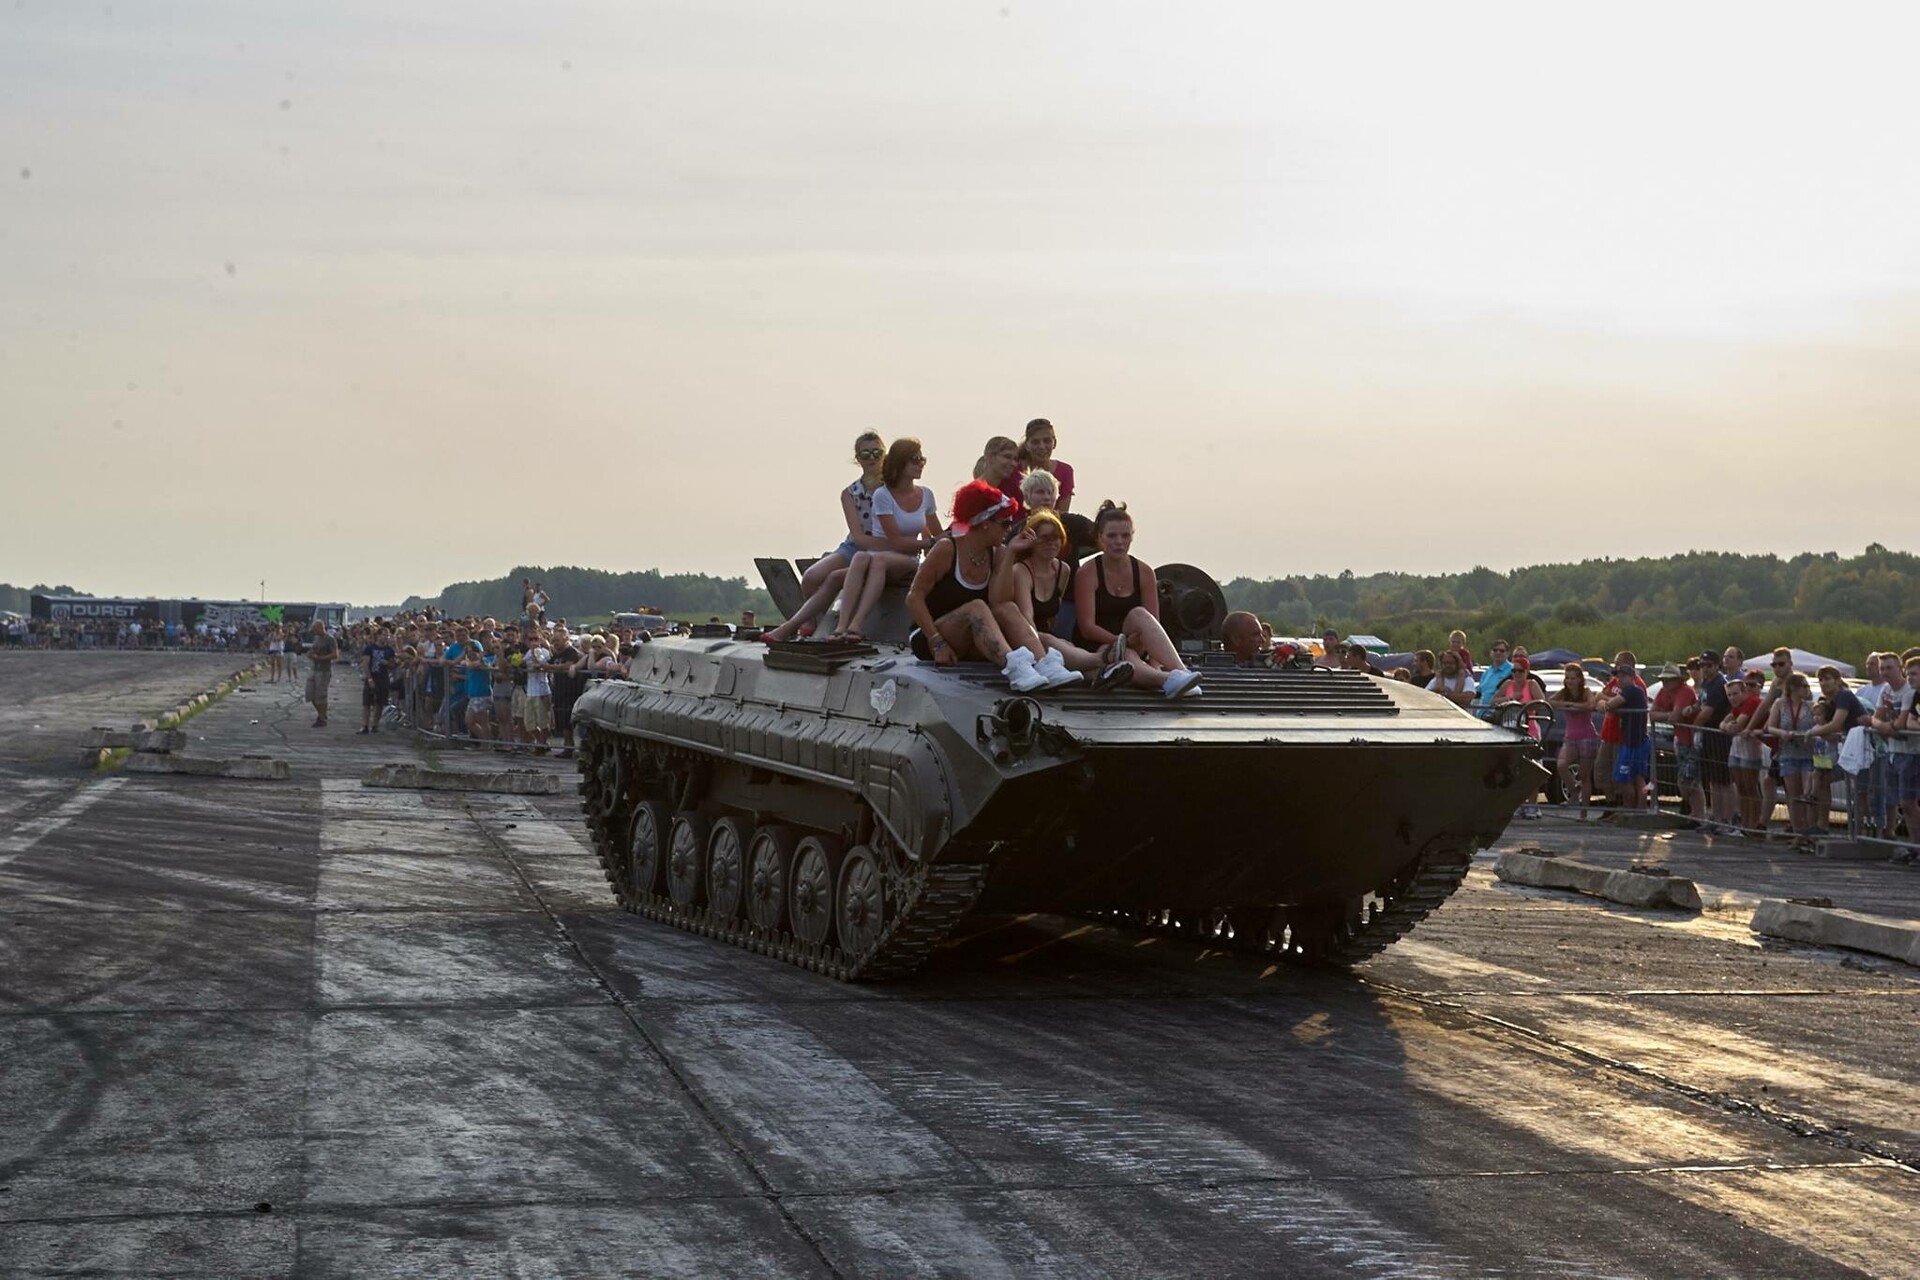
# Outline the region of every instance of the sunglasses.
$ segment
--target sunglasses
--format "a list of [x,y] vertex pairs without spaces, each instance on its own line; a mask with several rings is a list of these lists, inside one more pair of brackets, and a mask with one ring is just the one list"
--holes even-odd
[[910,459],[911,463],[918,465],[924,465],[927,460],[924,455],[916,455]]
[[856,451],[856,458],[863,460],[871,460],[876,459],[882,456],[882,450],[876,449],[862,449]]
[[1786,661],[1775,661],[1770,664],[1774,669],[1782,669],[1787,667],[1791,664]]

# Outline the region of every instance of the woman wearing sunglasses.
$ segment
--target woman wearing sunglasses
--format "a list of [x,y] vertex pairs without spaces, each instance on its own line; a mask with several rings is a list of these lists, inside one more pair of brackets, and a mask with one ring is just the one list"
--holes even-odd
[[840,591],[855,556],[861,551],[879,549],[884,543],[873,531],[873,495],[883,487],[882,473],[886,447],[878,432],[861,432],[854,442],[854,460],[861,468],[861,476],[840,492],[840,503],[847,532],[840,544],[811,564],[800,579],[800,588],[807,598],[799,610],[779,626],[766,631],[764,638],[779,641],[794,639],[802,627],[825,612]]
[[1081,682],[1081,674],[1067,669],[1059,653],[1045,649],[1033,627],[1018,611],[997,618],[990,602],[995,593],[1007,598],[1016,553],[1006,545],[1020,506],[988,480],[976,479],[955,492],[952,528],[937,539],[918,567],[906,601],[913,627],[908,644],[918,658],[945,666],[964,661],[985,661],[1001,667],[1001,675],[1020,693]]

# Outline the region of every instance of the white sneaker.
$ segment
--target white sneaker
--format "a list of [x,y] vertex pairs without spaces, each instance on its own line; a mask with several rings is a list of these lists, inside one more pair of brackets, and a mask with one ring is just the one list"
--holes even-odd
[[1081,682],[1082,674],[1066,668],[1061,654],[1056,650],[1048,650],[1042,658],[1035,663],[1035,670],[1045,678],[1049,689]]
[[1203,692],[1200,686],[1201,673],[1193,669],[1171,672],[1161,691],[1164,696],[1171,699],[1192,696],[1200,696]]
[[1021,647],[1011,651],[1006,665],[1001,672],[1015,692],[1026,693],[1048,686],[1048,678],[1037,669],[1037,665],[1030,652]]

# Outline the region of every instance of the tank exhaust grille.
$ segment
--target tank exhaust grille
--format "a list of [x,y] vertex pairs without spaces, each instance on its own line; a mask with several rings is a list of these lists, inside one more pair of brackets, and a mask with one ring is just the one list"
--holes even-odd
[[[1363,672],[1317,670],[1245,670],[1207,666],[1203,668],[1204,695],[1171,703],[1149,692],[1126,689],[1107,692],[1070,689],[1042,696],[1041,705],[1077,711],[1123,713],[1146,713],[1176,709],[1181,716],[1214,713],[1258,713],[1309,716],[1397,716],[1400,710],[1388,692]],[[968,682],[990,688],[1005,688],[999,674],[977,664],[963,664],[952,671]]]

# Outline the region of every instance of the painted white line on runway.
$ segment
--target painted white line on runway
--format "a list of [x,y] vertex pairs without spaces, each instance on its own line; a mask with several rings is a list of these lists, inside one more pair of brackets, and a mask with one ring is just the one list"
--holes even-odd
[[365,788],[353,779],[326,779],[322,781],[321,853],[376,852],[430,854],[480,851],[485,847],[454,797],[410,791],[391,791]]
[[43,839],[64,827],[124,784],[126,778],[116,775],[104,778],[87,785],[47,815],[24,824],[15,831],[0,837],[0,866],[29,850]]
[[555,857],[596,857],[583,822],[576,813],[568,820],[553,819],[531,802],[521,797],[474,795],[469,800],[473,814],[518,854]]

